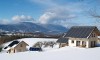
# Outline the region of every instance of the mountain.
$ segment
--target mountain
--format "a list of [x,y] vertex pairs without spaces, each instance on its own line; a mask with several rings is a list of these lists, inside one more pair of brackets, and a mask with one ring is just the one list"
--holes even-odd
[[41,24],[28,22],[19,22],[21,23],[11,24],[6,24],[6,25],[4,24],[0,24],[0,29],[5,31],[14,32],[37,32],[50,33],[61,33],[67,31],[68,29],[64,27],[59,25],[47,24]]
[[51,31],[46,32],[49,34],[54,34],[58,33],[59,34],[67,31],[68,29],[67,28],[60,25],[50,24],[39,24],[42,26],[50,30]]
[[44,31],[48,31],[49,30],[45,28],[38,25],[34,23],[24,22],[20,22],[22,23],[12,24],[8,24],[4,25],[2,24],[0,25],[0,29],[7,31],[19,31],[30,32],[39,31],[37,30],[44,32]]

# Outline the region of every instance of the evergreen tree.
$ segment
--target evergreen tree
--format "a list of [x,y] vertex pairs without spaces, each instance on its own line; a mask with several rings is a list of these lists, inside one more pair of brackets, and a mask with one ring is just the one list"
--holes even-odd
[[0,53],[2,51],[2,47],[0,45]]

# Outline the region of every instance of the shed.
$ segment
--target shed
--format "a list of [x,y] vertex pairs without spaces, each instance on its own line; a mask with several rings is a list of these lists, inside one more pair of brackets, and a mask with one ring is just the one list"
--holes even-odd
[[58,39],[57,42],[58,44],[59,42],[59,48],[62,47],[69,45],[68,44],[68,39],[70,38],[66,38],[62,37]]

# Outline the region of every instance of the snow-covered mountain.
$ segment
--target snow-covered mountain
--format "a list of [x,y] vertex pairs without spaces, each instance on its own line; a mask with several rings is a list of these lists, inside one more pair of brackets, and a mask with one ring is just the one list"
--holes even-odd
[[44,24],[33,23],[29,22],[19,22],[21,23],[11,24],[5,24],[7,25],[3,24],[0,24],[0,30],[8,31],[12,32],[10,31],[17,31],[30,32],[37,32],[37,31],[39,32],[52,33],[50,32],[55,33],[53,32],[57,33],[64,32],[68,30],[68,29],[64,27],[59,25],[47,24],[44,25]]

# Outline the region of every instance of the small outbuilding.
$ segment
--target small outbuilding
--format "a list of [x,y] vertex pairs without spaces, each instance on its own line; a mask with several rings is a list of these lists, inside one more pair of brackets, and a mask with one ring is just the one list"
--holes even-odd
[[23,52],[27,50],[26,47],[27,46],[29,45],[25,42],[23,41],[14,41],[9,44],[9,45],[4,48],[5,49],[7,50],[7,53],[14,53],[19,52]]
[[59,49],[61,47],[68,46],[68,39],[70,38],[66,38],[62,37],[58,39],[57,42],[58,44],[59,42]]

